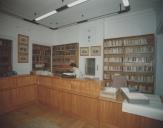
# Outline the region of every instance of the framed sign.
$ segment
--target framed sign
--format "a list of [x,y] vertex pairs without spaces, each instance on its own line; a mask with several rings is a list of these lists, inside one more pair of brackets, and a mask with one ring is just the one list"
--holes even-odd
[[80,56],[89,56],[89,47],[80,47]]
[[101,46],[91,46],[91,56],[101,56]]
[[25,35],[18,34],[18,63],[28,63],[28,58],[29,54],[28,50],[29,52],[29,37]]

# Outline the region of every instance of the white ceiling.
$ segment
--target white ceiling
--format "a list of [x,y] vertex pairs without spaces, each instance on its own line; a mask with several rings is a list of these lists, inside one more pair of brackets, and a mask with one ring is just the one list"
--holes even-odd
[[[53,28],[61,27],[65,25],[71,24],[76,22],[104,15],[119,11],[119,6],[122,2],[122,0],[88,0],[88,1],[76,6],[67,9],[63,11],[46,18],[38,22],[43,25]],[[34,20],[35,18],[40,16],[51,11],[61,7],[65,5],[74,1],[76,0],[62,0],[65,1],[59,0],[0,0],[0,11],[14,15],[23,18],[30,20]],[[148,8],[154,7],[161,2],[163,2],[163,0],[129,0],[131,8],[130,12],[131,11],[135,11]]]

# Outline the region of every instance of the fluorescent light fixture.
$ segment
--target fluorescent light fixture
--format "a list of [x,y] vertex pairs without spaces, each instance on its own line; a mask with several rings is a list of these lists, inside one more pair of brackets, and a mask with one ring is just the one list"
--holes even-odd
[[122,0],[125,7],[129,6],[129,1],[127,0]]
[[79,4],[84,2],[88,0],[78,0],[76,1],[71,3],[66,6],[71,7],[72,7]]
[[38,21],[45,18],[50,16],[58,12],[55,10],[53,11],[52,11],[41,16],[35,19],[35,21]]

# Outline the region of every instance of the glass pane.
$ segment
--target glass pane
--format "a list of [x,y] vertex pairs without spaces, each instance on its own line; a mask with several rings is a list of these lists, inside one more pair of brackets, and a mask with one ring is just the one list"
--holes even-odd
[[95,58],[86,58],[86,62],[85,71],[86,75],[95,75]]

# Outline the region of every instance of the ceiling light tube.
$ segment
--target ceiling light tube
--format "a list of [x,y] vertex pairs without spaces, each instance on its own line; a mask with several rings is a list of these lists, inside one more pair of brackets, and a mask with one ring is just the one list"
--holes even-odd
[[128,7],[129,5],[129,1],[127,0],[122,0],[125,7]]
[[41,16],[35,19],[35,21],[38,21],[45,18],[50,16],[58,12],[55,10],[53,11],[52,11]]
[[78,0],[76,1],[71,3],[66,6],[71,7],[72,7],[79,4],[87,1],[88,0]]

